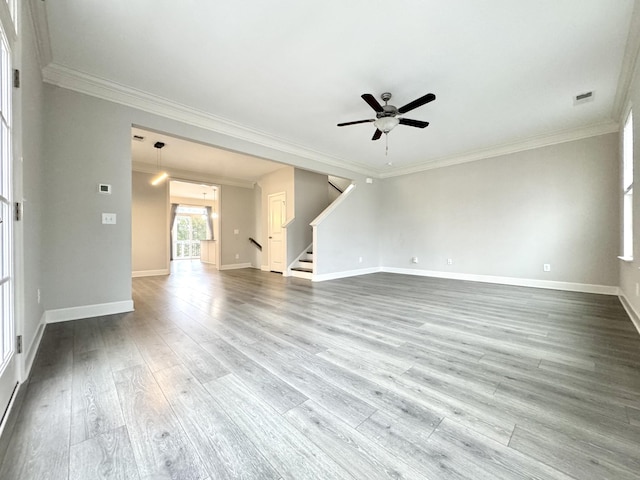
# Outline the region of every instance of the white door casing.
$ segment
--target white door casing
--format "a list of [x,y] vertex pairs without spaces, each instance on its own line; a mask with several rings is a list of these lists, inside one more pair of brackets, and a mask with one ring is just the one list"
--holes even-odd
[[268,195],[268,248],[269,270],[281,273],[285,271],[286,265],[285,266],[286,255],[285,251],[286,247],[285,230],[283,226],[286,222],[286,196],[285,192]]

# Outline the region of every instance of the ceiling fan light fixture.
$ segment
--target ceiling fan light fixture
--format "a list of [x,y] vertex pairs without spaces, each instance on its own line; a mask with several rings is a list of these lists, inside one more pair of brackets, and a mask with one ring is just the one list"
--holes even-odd
[[399,119],[396,117],[385,116],[376,119],[374,123],[377,129],[385,133],[389,132],[399,124]]

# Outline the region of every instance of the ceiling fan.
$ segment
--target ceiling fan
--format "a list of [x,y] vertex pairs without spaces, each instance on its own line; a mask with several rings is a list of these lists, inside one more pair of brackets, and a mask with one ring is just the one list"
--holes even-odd
[[373,122],[376,129],[371,140],[378,140],[384,132],[386,134],[398,125],[405,125],[420,128],[424,128],[428,126],[430,122],[403,118],[399,116],[432,101],[436,99],[435,95],[431,93],[425,95],[399,108],[387,103],[393,97],[391,93],[386,92],[381,95],[381,99],[385,102],[384,106],[379,103],[373,95],[367,93],[360,96],[365,102],[375,110],[376,114],[376,118],[342,123],[337,124],[338,127]]

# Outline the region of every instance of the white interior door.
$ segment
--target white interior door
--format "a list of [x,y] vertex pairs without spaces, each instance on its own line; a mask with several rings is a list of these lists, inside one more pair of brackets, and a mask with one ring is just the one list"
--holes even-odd
[[285,262],[286,257],[285,250],[286,246],[283,226],[286,221],[286,201],[285,192],[268,195],[268,248],[269,268],[271,271],[283,273],[286,267]]
[[18,376],[15,345],[16,341],[14,311],[14,286],[13,209],[12,134],[11,114],[12,92],[12,71],[10,50],[4,28],[0,26],[0,316],[0,419],[4,421],[4,415],[17,383]]

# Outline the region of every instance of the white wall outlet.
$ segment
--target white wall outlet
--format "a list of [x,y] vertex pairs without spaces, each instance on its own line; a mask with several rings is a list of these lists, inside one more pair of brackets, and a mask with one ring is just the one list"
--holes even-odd
[[358,259],[358,262],[361,263],[363,262],[363,258],[361,255]]
[[240,258],[240,255],[239,254],[235,254],[235,258],[236,260]]
[[453,260],[450,258],[448,258],[447,261],[447,265],[451,265],[453,264]]
[[116,214],[114,213],[102,213],[102,224],[116,224]]
[[546,272],[550,272],[551,270],[551,265],[549,264],[543,264],[543,271]]
[[39,287],[37,290],[37,303],[40,304],[41,302],[41,291]]
[[238,235],[239,233],[239,229],[234,229],[234,235]]
[[418,262],[418,257],[412,257],[411,261],[413,264],[417,264]]

